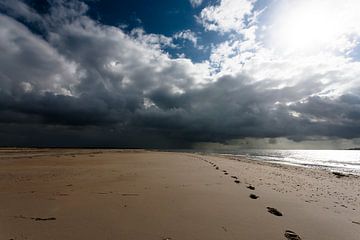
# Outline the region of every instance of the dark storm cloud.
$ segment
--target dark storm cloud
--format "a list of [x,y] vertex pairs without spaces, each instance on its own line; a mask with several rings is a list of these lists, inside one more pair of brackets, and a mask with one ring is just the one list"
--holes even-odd
[[[324,136],[359,137],[360,99],[355,95],[343,95],[336,99],[310,96],[325,86],[314,76],[290,87],[278,88],[272,79],[256,82],[249,76],[238,74],[210,78],[207,72],[187,59],[169,57],[160,47],[172,44],[171,40],[162,35],[146,34],[128,35],[118,28],[100,24],[86,16],[87,5],[80,2],[51,1],[52,6],[46,14],[41,15],[22,2],[0,1],[3,14],[0,15],[0,145],[106,146],[143,147],[190,147],[193,142],[222,142],[232,139],[246,137],[286,137],[299,140],[316,135]],[[35,22],[39,23],[44,34],[39,35],[30,30]]]
[[309,135],[312,131],[320,135],[347,138],[355,138],[359,136],[360,128],[359,130],[360,122],[360,99],[358,96],[351,94],[347,94],[335,99],[331,99],[324,97],[322,98],[318,96],[309,97],[306,101],[294,104],[291,109],[301,114],[299,118],[303,119],[303,121],[308,121],[307,134]]
[[[238,76],[234,77],[226,76],[200,90],[190,90],[186,93],[179,96],[170,94],[164,90],[152,92],[149,96],[160,109],[141,111],[141,126],[159,129],[166,129],[173,134],[177,134],[187,141],[217,141],[222,142],[230,139],[246,137],[278,137],[285,136],[297,140],[303,139],[307,136],[320,135],[324,136],[328,135],[346,137],[355,137],[359,132],[355,126],[352,127],[344,122],[331,122],[335,117],[331,115],[329,120],[325,122],[315,119],[315,116],[311,116],[306,112],[311,111],[311,104],[297,105],[276,105],[277,101],[296,101],[304,96],[300,85],[282,89],[267,89],[265,83],[245,84],[249,81],[246,76]],[[312,110],[321,117],[325,117],[327,111],[319,109],[325,109],[327,103],[325,100],[323,104]],[[329,111],[334,115],[341,112],[345,106],[334,106]],[[301,117],[292,115],[292,111],[299,113]],[[351,104],[346,107],[351,108]],[[312,101],[311,97],[308,101]]]

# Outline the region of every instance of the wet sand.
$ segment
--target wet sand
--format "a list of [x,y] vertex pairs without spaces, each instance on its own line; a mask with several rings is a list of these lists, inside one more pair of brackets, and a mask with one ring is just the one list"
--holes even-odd
[[338,176],[326,171],[256,162],[235,157],[166,152],[70,149],[0,149],[0,239],[98,239],[149,240],[242,239],[277,240],[281,239],[346,240],[360,240],[360,178],[356,176]]

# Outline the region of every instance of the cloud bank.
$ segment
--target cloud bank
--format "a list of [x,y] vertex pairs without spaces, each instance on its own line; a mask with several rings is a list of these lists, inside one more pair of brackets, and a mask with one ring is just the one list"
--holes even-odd
[[[173,40],[181,38],[197,44],[198,38],[188,29],[171,36],[149,33],[140,28],[127,32],[120,28],[103,24],[87,16],[88,6],[81,1],[51,1],[49,11],[42,15],[23,2],[1,0],[0,8],[0,145],[81,146],[156,147],[173,148],[188,148],[199,142],[214,142],[225,143],[233,139],[248,138],[286,138],[296,141],[317,137],[322,138],[360,138],[360,63],[349,56],[322,52],[309,56],[279,54],[268,48],[258,35],[260,11],[254,10],[255,0],[222,0],[216,5],[210,5],[200,11],[197,19],[206,31],[216,31],[220,34],[231,33],[226,40],[213,46],[208,60],[196,63],[188,58],[171,56],[165,49],[178,47]],[[193,1],[196,7],[202,1]]]

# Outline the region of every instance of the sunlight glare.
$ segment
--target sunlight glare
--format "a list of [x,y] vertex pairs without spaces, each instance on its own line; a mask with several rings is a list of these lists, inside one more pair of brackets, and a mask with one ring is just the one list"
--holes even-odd
[[359,20],[358,9],[359,11],[359,2],[349,0],[341,1],[337,0],[317,1],[303,0],[305,1],[283,1],[281,7],[277,10],[274,18],[270,26],[270,43],[273,47],[287,51],[293,52],[310,53],[325,50],[336,50],[341,51],[350,48],[352,43],[350,38],[353,33],[358,34],[359,29],[353,27],[358,24],[354,21]]

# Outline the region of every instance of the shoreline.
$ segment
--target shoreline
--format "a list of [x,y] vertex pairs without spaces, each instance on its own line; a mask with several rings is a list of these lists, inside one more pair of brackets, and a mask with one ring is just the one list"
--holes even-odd
[[155,239],[190,239],[297,239],[290,236],[298,235],[301,239],[328,240],[346,239],[357,240],[360,233],[360,189],[358,176],[340,177],[322,170],[256,161],[239,157],[230,159],[223,156],[180,152],[169,152],[138,150],[71,149],[49,150],[40,154],[25,152],[20,157],[15,150],[14,157],[0,155],[0,239]]
[[[233,158],[238,158],[247,159],[251,161],[257,162],[266,163],[277,165],[281,165],[298,167],[318,170],[325,171],[333,173],[333,172],[338,173],[344,174],[347,176],[356,176],[360,177],[360,169],[346,168],[345,167],[329,166],[320,164],[310,163],[298,163],[289,161],[279,160],[269,160],[265,158],[262,158],[258,156],[252,156],[244,154],[223,153],[209,152],[195,152],[198,154],[202,154],[211,156],[211,155],[228,158],[230,159]],[[346,151],[348,150],[344,150],[342,151]]]
[[[345,175],[340,177],[352,177],[359,178],[360,180],[360,171],[359,173],[346,171],[341,171],[341,169],[335,170],[335,168],[332,168],[321,165],[301,164],[294,163],[283,161],[274,161],[259,159],[254,158],[256,157],[251,157],[243,155],[225,154],[214,154],[214,156],[217,156],[237,161],[238,160],[262,164],[267,164],[274,167],[280,167],[284,166],[293,167],[297,169],[301,169],[304,168],[309,170],[310,171],[318,171],[333,174],[341,173]],[[208,155],[211,156],[211,154]]]

